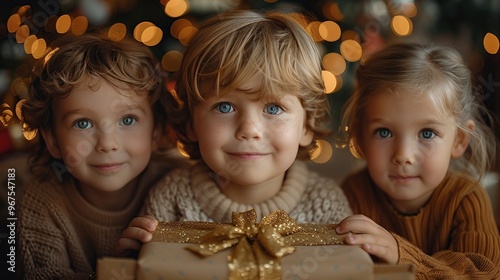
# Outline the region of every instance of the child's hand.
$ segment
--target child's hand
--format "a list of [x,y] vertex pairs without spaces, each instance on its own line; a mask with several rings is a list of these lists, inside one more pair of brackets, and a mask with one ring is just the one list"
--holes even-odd
[[398,246],[394,237],[385,229],[366,216],[362,215],[354,215],[349,217],[348,217],[341,221],[336,229],[337,233],[342,234],[348,233],[344,240],[345,244],[356,245],[360,245],[362,249],[368,253],[377,257],[381,260],[390,264],[396,264],[399,258]]
[[137,217],[132,220],[129,225],[121,234],[116,243],[114,250],[114,255],[124,257],[132,255],[132,252],[138,252],[142,244],[151,241],[152,237],[152,232],[157,228],[158,222],[154,217],[149,215],[146,215],[141,217]]

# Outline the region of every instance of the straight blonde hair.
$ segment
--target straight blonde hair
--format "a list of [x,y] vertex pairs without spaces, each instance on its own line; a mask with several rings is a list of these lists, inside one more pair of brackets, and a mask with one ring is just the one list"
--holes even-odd
[[[346,131],[352,152],[362,157],[363,153],[357,143],[360,138],[363,124],[359,121],[363,118],[363,112],[373,96],[382,92],[391,92],[395,94],[412,94],[417,98],[429,98],[439,112],[454,119],[458,128],[471,136],[467,150],[462,157],[453,160],[452,168],[462,171],[472,176],[481,178],[493,165],[495,159],[497,144],[496,138],[488,123],[492,124],[494,120],[482,102],[479,89],[474,86],[470,71],[457,51],[449,47],[411,43],[399,43],[388,46],[366,58],[359,66],[356,71],[354,92],[345,105],[342,124]],[[476,127],[472,130],[465,124],[472,119]]]
[[217,15],[207,20],[200,28],[185,51],[176,85],[175,96],[178,102],[173,109],[171,119],[183,149],[193,159],[200,159],[198,143],[188,140],[186,126],[190,122],[193,107],[204,100],[204,94],[214,93],[221,96],[236,88],[257,74],[263,75],[263,84],[258,96],[259,99],[272,101],[286,93],[296,95],[300,100],[306,112],[306,126],[318,136],[327,134],[328,130],[325,125],[328,119],[329,107],[325,92],[321,69],[321,57],[316,44],[300,23],[305,20],[296,14],[285,14],[274,12],[263,14],[247,10],[236,10]]

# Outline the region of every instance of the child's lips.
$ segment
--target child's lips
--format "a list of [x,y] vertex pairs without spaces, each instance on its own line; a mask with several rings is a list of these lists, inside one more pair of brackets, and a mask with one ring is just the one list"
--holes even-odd
[[390,175],[389,178],[394,181],[402,183],[411,181],[418,178],[418,176],[400,175]]
[[99,164],[93,165],[91,166],[97,169],[97,170],[106,172],[115,171],[119,169],[123,166],[123,163],[110,163],[108,164]]
[[236,152],[234,153],[229,153],[231,156],[242,159],[257,159],[262,157],[266,155],[267,155],[267,153],[263,153],[259,152],[258,153],[248,152]]

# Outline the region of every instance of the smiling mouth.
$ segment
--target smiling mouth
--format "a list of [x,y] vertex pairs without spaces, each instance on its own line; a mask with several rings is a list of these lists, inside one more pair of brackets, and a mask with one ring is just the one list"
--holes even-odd
[[230,155],[237,158],[244,159],[257,159],[262,157],[268,154],[260,153],[229,153],[229,155]]
[[390,180],[397,182],[404,183],[404,182],[408,182],[417,178],[419,177],[417,176],[403,176],[395,175],[391,175],[389,176]]
[[93,165],[91,166],[100,171],[106,171],[104,172],[114,171],[122,167],[123,165],[123,163],[114,163],[112,164],[105,164]]

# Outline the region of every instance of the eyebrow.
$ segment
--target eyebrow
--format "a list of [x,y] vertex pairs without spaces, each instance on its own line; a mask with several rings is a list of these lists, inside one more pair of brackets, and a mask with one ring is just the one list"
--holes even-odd
[[[116,106],[111,105],[110,107],[113,107],[109,110],[113,110],[115,112],[120,112],[132,110],[139,110],[144,113],[146,112],[145,109],[137,104],[128,104],[124,105],[122,102],[120,105],[114,105]],[[90,111],[86,108],[85,109],[79,108],[78,108],[66,112],[62,115],[62,119],[66,119],[67,117],[72,115],[75,114],[85,114],[86,111]]]
[[[421,119],[417,120],[419,125],[447,125],[445,122],[439,119],[431,118],[433,119],[426,118],[425,119]],[[391,121],[387,121],[386,119],[380,118],[375,118],[373,119],[366,119],[365,124],[381,123],[383,124],[384,123],[393,122]]]
[[121,103],[115,106],[112,105],[112,107],[118,108],[118,111],[122,111],[131,110],[139,109],[141,111],[145,112],[144,108],[137,103],[131,104],[125,104]]

